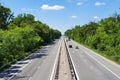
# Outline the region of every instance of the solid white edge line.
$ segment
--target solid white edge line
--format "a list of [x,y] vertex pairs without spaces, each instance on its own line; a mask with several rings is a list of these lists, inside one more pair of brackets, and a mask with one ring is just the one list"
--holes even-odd
[[120,65],[117,64],[109,59],[108,59],[97,53],[96,55],[96,52],[95,52],[92,50],[88,48],[83,45],[82,45],[77,42],[72,40],[75,44],[79,44],[79,46],[81,46],[83,48],[88,50],[93,53],[97,56],[98,56],[110,63],[114,65],[115,65],[115,66],[120,68]]
[[[91,55],[87,53],[89,52],[85,51],[86,54],[92,58],[102,66],[109,71],[115,76],[119,79],[120,79],[120,76],[119,76],[107,67],[99,61],[94,57]],[[90,51],[96,55],[104,59],[109,62],[111,62],[102,56],[97,54],[91,50],[82,45],[79,44],[79,43],[72,40],[74,42],[76,43],[74,44],[78,44],[85,49],[89,50]],[[112,62],[112,64],[113,64],[113,63]],[[118,66],[118,65],[117,64],[117,66]]]
[[119,79],[120,79],[120,77],[111,70],[108,68],[103,64],[94,57],[87,53],[89,52],[85,51],[85,53],[93,59],[102,66],[107,70],[109,71]]
[[[71,62],[72,60],[73,67],[75,71],[77,79],[78,80],[80,80],[80,77],[79,77],[76,69],[72,58],[70,54],[70,52],[68,48],[67,44],[66,44],[68,51],[68,52],[70,56]],[[65,41],[65,43],[66,43],[66,42]]]
[[57,53],[54,63],[52,71],[50,78],[50,80],[53,80],[54,75],[57,64],[59,55],[61,44],[62,40],[60,40],[59,44],[59,48],[57,52]]

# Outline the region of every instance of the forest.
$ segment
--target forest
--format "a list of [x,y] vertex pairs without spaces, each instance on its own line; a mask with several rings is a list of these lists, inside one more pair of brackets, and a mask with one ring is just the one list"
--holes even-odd
[[92,22],[89,22],[89,23],[82,26],[78,25],[77,25],[73,28],[68,30],[65,32],[65,36],[66,36],[71,39],[75,40],[75,41],[92,49],[99,53],[99,54],[104,56],[114,61],[119,64],[120,64],[120,14],[119,14],[116,13],[111,16],[100,20],[101,21],[95,22],[96,21]]
[[57,30],[50,28],[47,24],[43,23],[40,21],[36,21],[34,15],[30,14],[20,14],[16,17],[14,17],[14,13],[8,8],[0,4],[0,69],[7,65],[11,65],[11,62],[15,62],[20,59],[24,58],[24,57],[29,55],[30,54],[35,50],[41,48],[42,46],[47,44],[53,41],[61,36],[61,32]]

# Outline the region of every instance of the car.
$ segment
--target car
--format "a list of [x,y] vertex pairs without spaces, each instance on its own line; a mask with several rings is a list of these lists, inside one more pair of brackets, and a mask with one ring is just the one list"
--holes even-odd
[[72,48],[72,45],[69,45],[69,48]]

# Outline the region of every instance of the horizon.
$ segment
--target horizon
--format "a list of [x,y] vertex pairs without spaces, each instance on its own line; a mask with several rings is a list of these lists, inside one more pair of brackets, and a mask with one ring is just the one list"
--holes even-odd
[[93,1],[87,0],[65,0],[61,1],[51,0],[53,1],[47,0],[29,0],[29,3],[28,1],[20,0],[0,0],[1,4],[11,9],[11,10],[14,14],[15,18],[18,14],[24,13],[31,14],[35,16],[35,20],[38,20],[50,26],[51,28],[59,30],[63,34],[67,29],[71,29],[72,28],[76,25],[80,25],[81,26],[85,24],[89,24],[87,23],[92,22],[94,21],[97,22],[114,14],[117,13],[119,14],[120,12],[120,5],[119,7],[120,0],[91,0]]

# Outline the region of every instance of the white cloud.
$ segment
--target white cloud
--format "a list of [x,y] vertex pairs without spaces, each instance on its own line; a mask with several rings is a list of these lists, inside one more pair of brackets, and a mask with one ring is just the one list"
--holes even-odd
[[78,17],[76,16],[69,16],[74,19]]
[[27,9],[25,8],[20,9],[23,11],[24,11]]
[[34,11],[38,9],[26,8],[22,8],[21,11]]
[[103,2],[97,2],[96,1],[95,6],[100,6],[107,5]]
[[97,16],[92,17],[95,19],[99,19],[99,17]]
[[65,8],[66,7],[58,5],[50,6],[46,4],[45,4],[41,6],[41,9],[44,10],[61,10]]
[[78,2],[77,5],[77,6],[81,6],[83,3],[82,2]]

